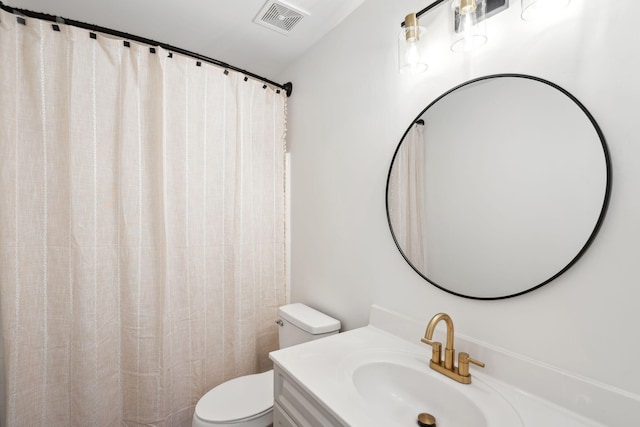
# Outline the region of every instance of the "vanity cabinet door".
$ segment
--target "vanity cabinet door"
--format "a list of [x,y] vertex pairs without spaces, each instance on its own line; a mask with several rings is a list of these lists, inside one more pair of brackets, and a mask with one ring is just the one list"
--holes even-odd
[[286,413],[280,406],[278,403],[274,403],[273,422],[273,427],[299,427],[295,423]]
[[274,369],[274,398],[275,402],[274,413],[274,426],[319,427],[346,427],[346,425],[340,422],[313,397],[308,393],[294,380],[285,374],[276,366]]

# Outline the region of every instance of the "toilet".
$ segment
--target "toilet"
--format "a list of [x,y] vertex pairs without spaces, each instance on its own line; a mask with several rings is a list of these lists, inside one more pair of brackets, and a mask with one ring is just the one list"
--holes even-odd
[[[243,376],[229,380],[215,387],[204,395],[197,403],[191,427],[267,427],[272,425],[274,396],[273,369],[263,373]],[[296,303],[283,306],[278,309],[279,341],[279,347],[283,348],[324,337],[338,333],[341,322],[303,304]]]

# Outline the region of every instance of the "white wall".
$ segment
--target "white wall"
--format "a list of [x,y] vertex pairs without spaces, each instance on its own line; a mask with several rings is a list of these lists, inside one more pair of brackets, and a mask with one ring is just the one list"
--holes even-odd
[[[400,76],[396,70],[396,38],[405,14],[425,8],[429,1],[369,0],[284,73],[281,79],[294,81],[294,91],[289,103],[288,138],[292,160],[292,300],[310,304],[342,320],[346,330],[367,324],[369,307],[373,302],[425,322],[439,310],[452,314],[457,332],[639,395],[640,323],[640,132],[638,112],[640,62],[634,17],[640,14],[640,4],[634,0],[600,1],[574,0],[561,16],[545,23],[528,23],[519,19],[520,1],[512,0],[510,9],[488,20],[490,42],[470,57],[449,52],[445,5],[439,6],[422,19],[433,39],[429,71],[417,77]],[[555,82],[571,92],[590,110],[604,132],[612,156],[613,188],[608,214],[599,235],[582,259],[560,278],[538,290],[516,298],[494,301],[477,301],[452,296],[426,283],[407,265],[395,247],[385,218],[385,182],[392,154],[407,126],[428,103],[447,89],[477,76],[506,72],[531,74]]]

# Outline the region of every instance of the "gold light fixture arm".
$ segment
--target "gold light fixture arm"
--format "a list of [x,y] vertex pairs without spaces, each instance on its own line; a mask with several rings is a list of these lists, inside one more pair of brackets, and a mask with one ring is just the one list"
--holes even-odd
[[477,5],[476,0],[461,0],[460,2],[459,9],[459,13],[460,15],[464,15],[475,12],[477,8]]
[[420,37],[418,25],[418,20],[415,13],[409,13],[405,18],[405,28],[406,30],[405,34],[405,38],[407,42],[411,42],[419,40]]

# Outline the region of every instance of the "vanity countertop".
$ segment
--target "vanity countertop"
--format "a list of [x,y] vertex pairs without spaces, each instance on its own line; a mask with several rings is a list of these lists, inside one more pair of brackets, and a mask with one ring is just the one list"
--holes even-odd
[[[377,357],[392,353],[414,361],[422,359],[427,368],[431,352],[431,348],[418,342],[419,336],[414,343],[377,327],[370,325],[358,329],[272,352],[270,357],[277,367],[290,376],[324,408],[344,424],[355,427],[406,425],[391,419],[386,419],[367,401],[357,391],[351,379],[355,367],[364,360],[373,360]],[[452,383],[451,387],[473,387],[488,386],[505,399],[517,412],[524,426],[593,427],[602,427],[603,425],[507,384],[484,373],[482,369],[471,367],[471,373],[475,383],[463,385],[445,378]],[[457,351],[466,351],[463,347]]]

